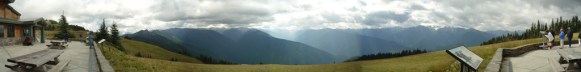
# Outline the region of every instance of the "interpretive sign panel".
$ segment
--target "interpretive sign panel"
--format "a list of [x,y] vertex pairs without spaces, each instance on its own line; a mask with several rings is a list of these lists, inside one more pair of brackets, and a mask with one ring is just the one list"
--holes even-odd
[[477,69],[483,60],[482,58],[475,54],[471,51],[466,48],[467,47],[461,46],[459,47],[448,50],[446,50],[446,52],[454,57],[454,58],[462,63],[467,65],[474,70],[478,70]]

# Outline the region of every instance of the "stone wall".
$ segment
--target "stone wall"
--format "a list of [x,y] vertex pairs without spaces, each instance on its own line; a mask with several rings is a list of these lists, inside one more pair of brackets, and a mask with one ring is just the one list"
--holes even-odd
[[[0,38],[0,45],[2,46],[17,45],[21,45],[24,40],[24,38],[17,38],[11,37],[13,38]],[[39,42],[38,39],[35,38],[31,40],[33,40],[33,43],[35,43]]]
[[18,45],[22,44],[23,40],[22,38],[3,38],[1,39],[0,40],[0,45],[4,46],[13,45]]
[[486,68],[484,72],[501,72],[501,71],[500,68],[501,70],[502,58],[503,58],[502,53],[504,49],[505,48],[498,48],[493,56],[493,57],[489,62],[489,63]]

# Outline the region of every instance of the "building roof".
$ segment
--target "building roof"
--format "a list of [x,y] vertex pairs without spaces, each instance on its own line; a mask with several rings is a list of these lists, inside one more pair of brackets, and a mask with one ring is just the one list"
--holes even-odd
[[27,25],[40,26],[39,24],[35,23],[35,21],[18,21],[11,19],[4,18],[0,18],[0,23],[3,24],[7,24],[22,25]]
[[12,3],[16,0],[4,0],[8,3]]
[[2,18],[0,18],[0,23],[13,24],[23,24],[23,22],[12,19]]
[[13,6],[7,5],[7,9],[8,8],[14,13],[18,16],[21,16],[21,14],[12,7]]

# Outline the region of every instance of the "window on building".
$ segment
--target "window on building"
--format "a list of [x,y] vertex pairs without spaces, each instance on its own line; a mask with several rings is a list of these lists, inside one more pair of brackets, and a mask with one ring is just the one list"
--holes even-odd
[[7,34],[8,32],[8,37],[15,37],[15,26],[13,25],[8,25],[7,30],[8,30]]
[[0,25],[0,38],[3,38],[4,36],[4,26],[2,25]]

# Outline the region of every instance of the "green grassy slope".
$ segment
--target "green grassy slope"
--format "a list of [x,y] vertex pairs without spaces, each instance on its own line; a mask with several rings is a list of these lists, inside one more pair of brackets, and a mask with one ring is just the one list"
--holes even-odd
[[[432,52],[421,54],[415,55],[396,58],[384,59],[368,61],[364,61],[360,62],[363,66],[363,71],[369,71],[373,72],[380,71],[399,71],[397,72],[404,71],[420,72],[431,71],[449,71],[460,70],[454,66],[456,61],[451,56],[445,53],[445,51],[435,51],[437,52]],[[506,42],[488,45],[481,46],[469,47],[471,51],[472,51],[484,59],[483,63],[480,65],[479,70],[484,70],[489,61],[497,48],[510,48],[522,45],[539,42],[543,39],[538,38],[536,39],[531,39],[515,41]],[[384,69],[388,67],[390,69]]]
[[[166,50],[158,46],[143,42],[125,39],[123,37],[120,41],[122,42],[122,44],[126,50],[127,54],[132,55],[134,55],[138,53],[138,52],[142,54],[142,55],[151,56],[151,58],[156,59],[168,60],[172,58],[176,58],[177,60],[182,62],[197,63],[201,63],[201,61],[191,57],[179,54]],[[48,39],[56,39],[54,36],[60,31],[45,31],[46,35]],[[83,40],[86,38],[76,37],[78,38],[73,38],[76,39],[80,40],[84,39]],[[71,31],[73,34],[78,35],[80,35],[79,34],[73,31]],[[110,49],[106,47],[105,49]],[[87,32],[83,32],[81,33],[85,33]]]
[[[110,50],[103,50],[106,56],[111,62],[116,71],[120,71],[124,72],[128,71],[132,72],[137,71],[176,71],[180,72],[184,71],[203,72],[209,71],[214,72],[237,72],[274,71],[306,72],[351,72],[355,71],[372,72],[388,72],[392,71],[399,72],[414,72],[437,71],[454,71],[458,69],[454,59],[443,51],[438,51],[414,55],[402,57],[394,58],[363,61],[350,62],[334,64],[310,65],[277,65],[273,64],[259,65],[224,65],[202,64],[179,62],[174,62],[165,60],[142,58],[131,55],[124,54],[115,49]],[[484,61],[478,69],[483,71],[497,48],[510,48],[518,46],[542,41],[541,37],[536,39],[532,39],[513,41],[494,44],[481,46],[469,47],[471,51],[473,51],[484,59]],[[124,43],[129,41],[123,41]]]
[[194,63],[202,63],[196,59],[185,55],[183,55],[166,50],[158,46],[143,42],[125,39],[123,37],[120,41],[122,42],[122,44],[127,51],[126,52],[131,55],[135,55],[138,53],[139,53],[144,56],[151,56],[151,58],[156,59],[169,60],[172,58],[177,58],[178,61]]

